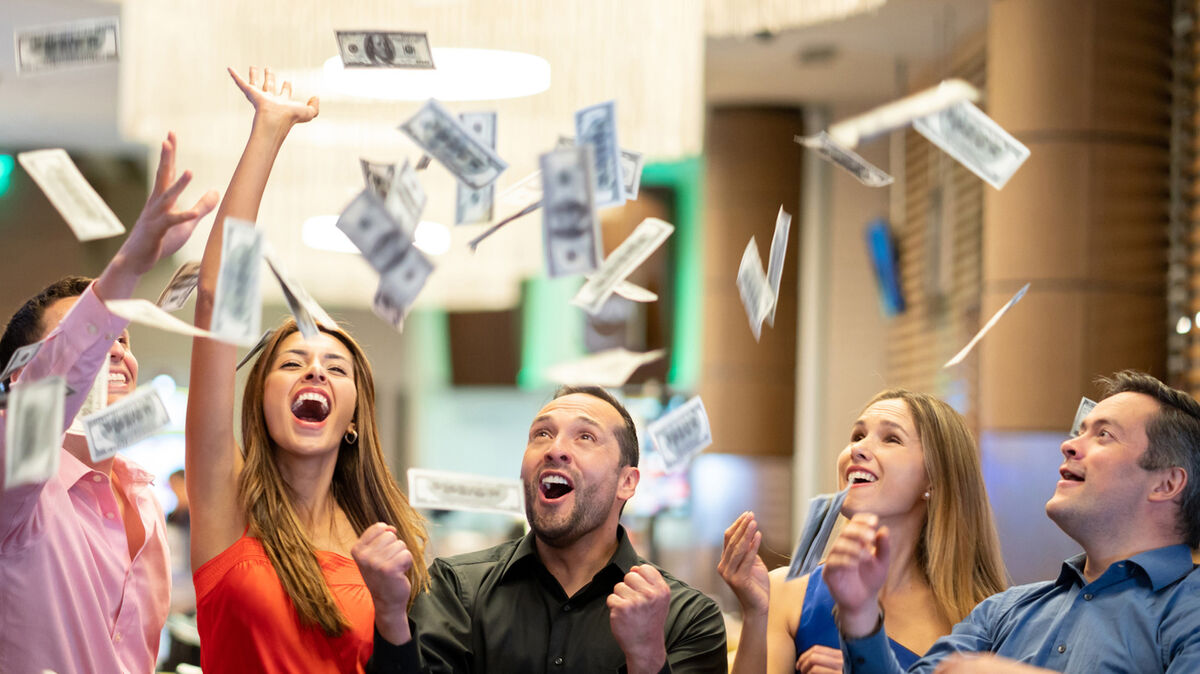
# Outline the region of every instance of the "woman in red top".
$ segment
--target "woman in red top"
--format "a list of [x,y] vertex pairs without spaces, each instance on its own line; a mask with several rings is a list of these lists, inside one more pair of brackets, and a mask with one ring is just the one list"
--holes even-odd
[[[206,338],[194,339],[186,429],[186,480],[191,503],[191,549],[204,670],[218,672],[361,672],[372,652],[373,627],[393,645],[408,641],[407,603],[428,581],[422,553],[426,537],[420,516],[411,508],[386,467],[375,422],[374,389],[369,363],[355,341],[342,330],[323,327],[317,336],[306,341],[290,319],[272,334],[250,373],[243,396],[240,451],[233,430],[236,347]],[[272,71],[251,68],[248,83],[230,69],[230,73],[255,110],[250,137],[217,215],[202,261],[195,321],[202,329],[210,326],[222,245],[223,224],[227,216],[253,222],[275,157],[291,126],[316,118],[319,101],[293,102],[289,82],[277,88]]]

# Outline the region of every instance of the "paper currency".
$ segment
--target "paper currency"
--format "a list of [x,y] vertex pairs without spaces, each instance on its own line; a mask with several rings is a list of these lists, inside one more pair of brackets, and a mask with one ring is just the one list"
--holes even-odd
[[280,286],[289,309],[295,320],[299,330],[306,340],[315,338],[319,332],[318,324],[335,329],[338,324],[322,309],[297,280],[285,271],[274,252],[267,247],[264,251],[264,258]]
[[756,342],[760,340],[762,325],[775,303],[775,297],[763,268],[755,240],[752,236],[741,259],[736,281],[740,296],[748,317],[751,330]]
[[975,336],[969,341],[967,345],[942,367],[948,368],[961,362],[970,352],[974,347],[995,325],[1003,315],[1017,303],[1025,294],[1031,284],[1027,282],[1004,306],[1000,308]]
[[105,358],[81,406],[72,420],[68,432],[84,435],[84,429],[81,418],[95,413],[107,407],[110,365],[109,359]]
[[406,234],[414,234],[427,201],[427,197],[412,166],[406,160],[399,170],[395,172],[385,200],[384,205],[388,212]]
[[700,396],[695,396],[682,405],[668,412],[658,419],[648,424],[647,429],[656,449],[663,458],[666,472],[671,473],[683,468],[694,456],[712,444],[712,434],[708,418]]
[[519,479],[497,478],[424,469],[411,468],[407,472],[409,501],[413,507],[426,509],[504,513],[520,517],[525,515],[522,483]]
[[432,159],[428,154],[422,154],[418,160],[415,166],[415,171],[423,171],[427,169],[431,163]]
[[517,212],[501,220],[490,227],[482,233],[469,241],[468,244],[473,253],[479,244],[484,240],[506,225],[531,213],[541,208],[542,204],[540,200],[528,205]]
[[213,305],[211,327],[212,332],[236,343],[252,343],[261,332],[261,265],[263,242],[262,232],[249,222],[226,216],[223,224],[222,251]]
[[880,187],[888,185],[894,182],[894,178],[851,150],[838,144],[827,132],[823,131],[815,135],[807,137],[798,136],[794,138],[795,142],[815,151],[823,158],[837,165],[847,171],[863,184],[870,187]]
[[360,164],[363,172],[365,187],[373,192],[381,200],[386,199],[395,174],[395,164],[373,162],[360,158]]
[[620,148],[617,138],[617,123],[615,101],[609,101],[581,109],[575,113],[576,143],[583,145],[591,145],[594,150],[593,160],[596,202],[596,207],[616,206],[624,203],[625,197]]
[[541,170],[539,169],[522,178],[500,193],[497,199],[498,205],[506,207],[523,207],[534,202],[540,202],[543,196]]
[[1096,407],[1097,402],[1083,396],[1078,407],[1071,427],[1070,434],[1073,438],[1080,434],[1082,420]]
[[622,281],[613,288],[613,294],[617,295],[634,302],[643,303],[648,303],[657,301],[658,295],[654,292],[627,281]]
[[660,359],[666,354],[664,348],[642,353],[632,352],[623,348],[615,348],[596,353],[578,360],[557,364],[548,368],[545,373],[546,378],[553,383],[565,385],[593,385],[607,387],[622,387],[637,369],[644,365]]
[[769,326],[773,327],[778,301],[783,267],[786,256],[789,233],[792,217],[781,205],[777,218],[769,255],[767,275],[773,298],[770,311],[766,319]]
[[937,113],[915,120],[913,124],[915,130],[996,189],[1000,190],[1029,156],[1030,150],[969,101],[963,101]]
[[[623,181],[623,192],[625,200],[636,200],[639,191],[641,176],[644,165],[644,157],[642,153],[621,148],[620,153],[621,172]],[[574,137],[560,135],[557,142],[556,148],[574,147],[576,143]]]
[[415,141],[424,151],[438,160],[461,181],[474,188],[479,189],[493,182],[508,166],[496,153],[480,141],[448,110],[435,99],[431,99],[412,117],[398,127]]
[[412,245],[412,232],[406,232],[394,220],[382,201],[377,198],[370,190],[364,190],[344,209],[336,225],[341,230],[347,235],[372,267],[380,274],[395,265],[402,258],[406,249]]
[[571,303],[582,308],[594,316],[613,293],[617,284],[625,279],[655,251],[674,231],[674,226],[660,219],[651,217],[644,220],[603,262],[597,271],[590,276],[571,301]]
[[975,87],[960,79],[948,79],[933,87],[878,107],[867,112],[831,125],[828,130],[829,135],[838,143],[848,148],[855,148],[861,140],[871,138],[887,132],[907,126],[919,118],[936,113],[963,101],[977,101],[981,95]]
[[257,343],[249,350],[237,364],[235,370],[239,370],[263,350],[274,331],[272,328],[264,331]]
[[[455,225],[485,223],[492,220],[495,189],[494,182],[480,189],[474,189],[460,182],[456,186],[456,208]],[[490,112],[473,112],[460,114],[460,120],[476,139],[494,151],[497,145],[497,112]]]
[[0,382],[6,382],[13,373],[18,369],[28,364],[36,355],[45,342],[41,341],[23,346],[16,349],[3,370],[0,374]]
[[63,377],[49,377],[32,381],[22,381],[15,384],[10,392],[6,414],[4,490],[21,485],[45,482],[58,471],[61,446],[60,441],[64,424],[65,396],[66,386]]
[[248,347],[253,341],[222,335],[196,327],[159,308],[156,304],[145,299],[137,298],[121,300],[110,300],[104,303],[110,312],[127,320],[161,330],[194,337],[203,337]]
[[572,148],[555,150],[541,155],[540,161],[543,178],[543,223],[544,245],[548,274],[551,278],[588,273],[596,269],[602,256],[601,233],[595,205],[592,148],[590,144]]
[[344,67],[367,67],[421,69],[435,69],[432,54],[426,32],[406,32],[337,30],[336,37],[342,61]]
[[79,241],[88,241],[112,237],[124,233],[125,229],[110,208],[86,180],[63,149],[48,149],[19,153],[18,160],[42,190],[67,223]]
[[170,422],[166,408],[154,386],[145,386],[98,412],[82,418],[83,425],[91,459],[96,463],[112,457],[118,451],[151,436]]
[[833,528],[849,490],[848,486],[835,494],[822,494],[811,499],[803,530],[793,555],[786,578],[789,581],[812,572],[820,562]]
[[156,301],[157,306],[168,312],[173,312],[183,308],[198,284],[200,265],[200,261],[188,261],[178,268]]
[[119,60],[119,44],[118,17],[105,17],[49,26],[17,30],[14,36],[16,52],[16,69],[19,76],[41,73],[57,70],[114,63]]
[[410,245],[405,251],[403,257],[393,266],[381,274],[378,288],[373,301],[373,312],[398,330],[402,330],[404,320],[433,270],[433,264],[414,246]]

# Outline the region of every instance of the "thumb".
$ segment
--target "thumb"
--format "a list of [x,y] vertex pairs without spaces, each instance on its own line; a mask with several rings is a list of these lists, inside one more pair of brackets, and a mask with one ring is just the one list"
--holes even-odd
[[875,560],[886,567],[890,559],[890,548],[891,544],[890,537],[890,532],[887,527],[882,527],[877,532],[875,538]]

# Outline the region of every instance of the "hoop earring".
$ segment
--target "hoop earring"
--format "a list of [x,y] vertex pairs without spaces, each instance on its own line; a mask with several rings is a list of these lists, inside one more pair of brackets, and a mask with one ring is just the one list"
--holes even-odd
[[346,444],[355,444],[359,437],[357,432],[351,427],[344,435],[343,439]]

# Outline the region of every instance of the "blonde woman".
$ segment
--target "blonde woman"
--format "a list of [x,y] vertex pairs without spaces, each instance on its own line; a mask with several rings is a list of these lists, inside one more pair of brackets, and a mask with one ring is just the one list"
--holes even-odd
[[[887,635],[902,667],[912,663],[983,599],[1005,588],[1006,577],[975,444],[961,416],[945,403],[929,395],[894,389],[884,391],[873,398],[851,428],[849,443],[838,457],[839,486],[850,488],[841,512],[846,518],[861,513],[873,513],[890,532],[891,561],[880,601],[887,617]],[[770,573],[756,553],[762,538],[752,513],[743,514],[727,530],[719,572],[738,597],[745,620],[732,672],[803,672],[807,674],[833,674],[843,672],[837,630],[832,617],[833,600],[822,578],[823,567],[793,582],[785,582],[786,567]]]
[[[233,426],[236,348],[207,338],[194,340],[186,430],[186,480],[191,502],[191,549],[204,670],[219,672],[363,672],[372,653],[375,633],[393,645],[410,640],[406,605],[428,581],[422,551],[426,539],[422,523],[387,470],[375,423],[374,388],[370,366],[361,349],[345,331],[326,329],[306,341],[290,319],[271,335],[249,374],[241,411],[241,447],[235,440]],[[221,205],[202,262],[195,324],[206,329],[210,325],[225,217],[254,221],[274,159],[291,126],[316,118],[318,101],[292,102],[289,82],[277,87],[273,72],[251,68],[248,82],[229,71],[255,110],[250,138]]]

